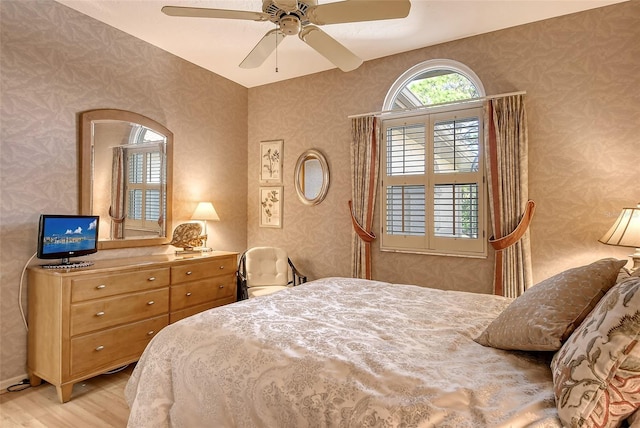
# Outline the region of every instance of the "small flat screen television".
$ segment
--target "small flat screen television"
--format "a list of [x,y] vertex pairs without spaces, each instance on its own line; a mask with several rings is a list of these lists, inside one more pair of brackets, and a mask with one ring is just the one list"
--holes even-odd
[[60,259],[59,263],[41,265],[46,268],[61,267],[78,267],[87,266],[94,263],[83,261],[70,262],[70,258],[88,255],[97,252],[99,217],[86,215],[57,215],[44,214],[40,215],[37,251],[37,257],[41,259]]

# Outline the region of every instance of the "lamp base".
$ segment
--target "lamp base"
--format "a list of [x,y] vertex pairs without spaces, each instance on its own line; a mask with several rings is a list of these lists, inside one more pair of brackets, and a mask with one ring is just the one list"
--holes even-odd
[[633,261],[633,265],[630,270],[633,271],[640,269],[640,251],[637,251],[636,253],[629,256],[632,260]]

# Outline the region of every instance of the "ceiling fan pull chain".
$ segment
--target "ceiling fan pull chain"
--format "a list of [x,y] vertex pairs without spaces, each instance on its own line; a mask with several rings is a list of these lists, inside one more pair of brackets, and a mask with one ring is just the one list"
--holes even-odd
[[[278,70],[278,35],[276,31],[275,44],[275,71],[277,74]],[[279,30],[279,27],[277,23],[276,26],[276,30]]]

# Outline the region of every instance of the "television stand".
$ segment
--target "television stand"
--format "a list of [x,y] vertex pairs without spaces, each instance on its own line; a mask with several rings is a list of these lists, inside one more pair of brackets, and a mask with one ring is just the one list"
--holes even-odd
[[45,269],[70,269],[86,267],[92,266],[95,263],[91,261],[75,261],[71,262],[68,258],[63,258],[60,263],[44,264],[39,266]]

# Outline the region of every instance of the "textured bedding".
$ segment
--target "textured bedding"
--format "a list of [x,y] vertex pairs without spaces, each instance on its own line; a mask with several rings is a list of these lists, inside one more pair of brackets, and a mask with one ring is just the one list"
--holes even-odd
[[346,278],[327,278],[265,296],[210,310],[182,320],[165,328],[151,341],[134,370],[125,392],[131,411],[129,422],[130,427],[398,427],[561,427],[555,407],[549,353],[531,353],[500,350],[481,346],[472,340],[512,301],[502,297]]

